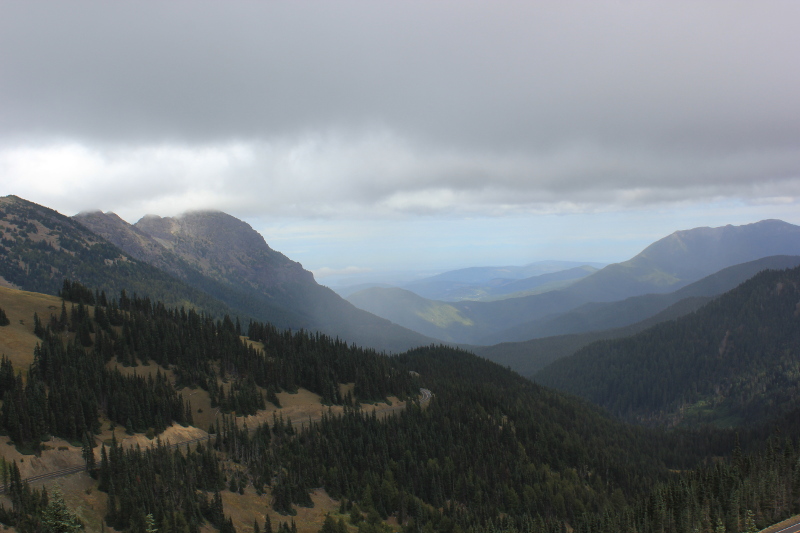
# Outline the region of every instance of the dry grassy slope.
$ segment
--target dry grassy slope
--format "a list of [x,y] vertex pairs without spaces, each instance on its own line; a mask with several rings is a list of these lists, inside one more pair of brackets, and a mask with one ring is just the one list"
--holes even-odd
[[[0,353],[8,356],[16,369],[24,371],[33,360],[33,351],[39,339],[33,334],[33,315],[35,311],[45,322],[52,313],[60,313],[62,299],[52,296],[0,287],[0,305],[6,312],[11,322],[9,326],[0,328]],[[0,437],[0,459],[17,463],[23,478],[83,464],[80,447],[56,438],[45,444],[45,448],[39,457],[20,454],[7,437]],[[45,484],[50,492],[57,487],[63,492],[65,500],[83,521],[89,531],[100,531],[102,518],[106,511],[106,495],[96,490],[96,482],[86,474],[77,474],[34,484]],[[319,395],[301,388],[296,394],[278,393],[281,409],[269,403],[267,409],[252,416],[236,418],[238,424],[246,423],[251,429],[263,422],[272,422],[274,415],[289,418],[298,426],[311,419],[316,421],[324,412],[341,413],[342,407],[322,405]],[[239,533],[251,532],[254,518],[263,526],[265,512],[269,514],[274,526],[292,518],[280,516],[271,509],[271,497],[269,493],[259,496],[249,486],[242,495],[224,491],[223,498],[226,514],[230,515]],[[222,416],[216,408],[212,408],[208,393],[201,389],[185,388],[179,392],[192,403],[195,426],[185,427],[175,424],[158,436],[163,442],[176,443],[207,436],[206,429]],[[332,513],[337,517],[338,502],[329,497],[323,489],[312,492],[313,508],[297,508],[298,513],[294,520],[300,533],[316,533],[321,527],[327,513]],[[112,429],[108,420],[103,420],[98,442],[110,442],[113,434],[123,446],[150,446],[156,443],[142,434],[128,435],[121,425]],[[133,367],[122,367],[111,361],[124,374],[153,375],[158,371],[172,378],[172,372],[152,364]],[[393,396],[390,404],[361,404],[364,411],[375,410],[385,416],[406,406]],[[341,384],[342,393],[352,389],[353,384]],[[0,502],[10,508],[8,497],[0,496]],[[212,533],[214,529],[206,526],[203,533]],[[96,458],[100,459],[99,448],[95,448]],[[231,464],[227,468],[234,469],[239,466]],[[250,343],[258,348],[260,343]],[[106,531],[114,531],[106,526]]]
[[16,369],[26,369],[32,361],[34,348],[39,340],[33,333],[33,316],[35,312],[45,323],[51,314],[60,314],[61,306],[61,299],[53,296],[23,291],[0,286],[0,308],[4,309],[11,323],[7,326],[0,328],[0,354],[4,354],[9,358]]

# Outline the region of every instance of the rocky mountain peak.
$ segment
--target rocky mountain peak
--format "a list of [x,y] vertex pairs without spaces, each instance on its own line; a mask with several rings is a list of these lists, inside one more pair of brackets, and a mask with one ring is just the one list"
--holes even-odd
[[208,276],[240,285],[267,288],[289,282],[314,283],[312,274],[303,269],[301,265],[269,247],[264,238],[247,223],[225,213],[214,211],[196,211],[173,217],[145,216],[134,225],[136,229],[149,236]]

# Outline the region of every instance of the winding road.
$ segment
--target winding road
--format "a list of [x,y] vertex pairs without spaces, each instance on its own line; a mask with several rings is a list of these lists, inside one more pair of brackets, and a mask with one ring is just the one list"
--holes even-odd
[[795,522],[791,525],[787,525],[784,527],[775,529],[776,525],[761,531],[768,533],[800,533],[800,516],[797,516],[789,520]]

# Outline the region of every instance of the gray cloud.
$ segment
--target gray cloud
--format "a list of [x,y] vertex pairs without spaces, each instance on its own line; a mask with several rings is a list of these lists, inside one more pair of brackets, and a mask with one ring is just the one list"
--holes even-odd
[[167,212],[190,207],[216,207],[251,217],[265,212],[302,216],[401,216],[408,213],[501,214],[520,212],[569,212],[732,197],[752,201],[793,201],[800,193],[800,75],[793,52],[800,49],[799,4],[784,2],[750,4],[725,2],[485,3],[469,2],[200,4],[154,2],[143,4],[2,4],[0,35],[0,171],[7,186],[42,187],[38,194],[56,196],[53,183],[72,184],[84,194],[69,201],[68,209],[108,206],[117,210]]
[[378,218],[428,214],[501,216],[520,213],[591,212],[688,201],[699,203],[725,198],[795,200],[800,194],[797,153],[790,150],[724,154],[714,157],[683,151],[629,151],[579,144],[559,151],[504,154],[450,150],[433,151],[387,133],[368,131],[359,136],[305,135],[291,140],[195,145],[152,145],[135,148],[104,146],[91,149],[75,144],[22,149],[15,147],[0,150],[0,170],[8,190],[73,212],[99,207],[131,217],[146,213],[173,214],[192,209],[218,208],[246,218],[266,214],[283,217]]

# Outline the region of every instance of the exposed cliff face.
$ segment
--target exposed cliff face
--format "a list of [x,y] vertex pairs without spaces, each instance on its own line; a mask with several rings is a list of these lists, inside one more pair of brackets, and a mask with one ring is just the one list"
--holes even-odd
[[186,278],[184,270],[186,266],[177,256],[151,237],[125,221],[113,212],[104,213],[99,211],[81,213],[72,217],[75,220],[95,234],[100,236],[112,243],[136,259],[156,267],[182,279]]
[[261,235],[248,224],[232,216],[219,212],[194,212],[175,217],[160,217],[148,214],[134,225],[135,229],[156,241],[207,276],[236,285],[247,285],[254,289],[270,289],[286,283],[315,283],[311,273],[303,269],[301,265],[269,247]]

